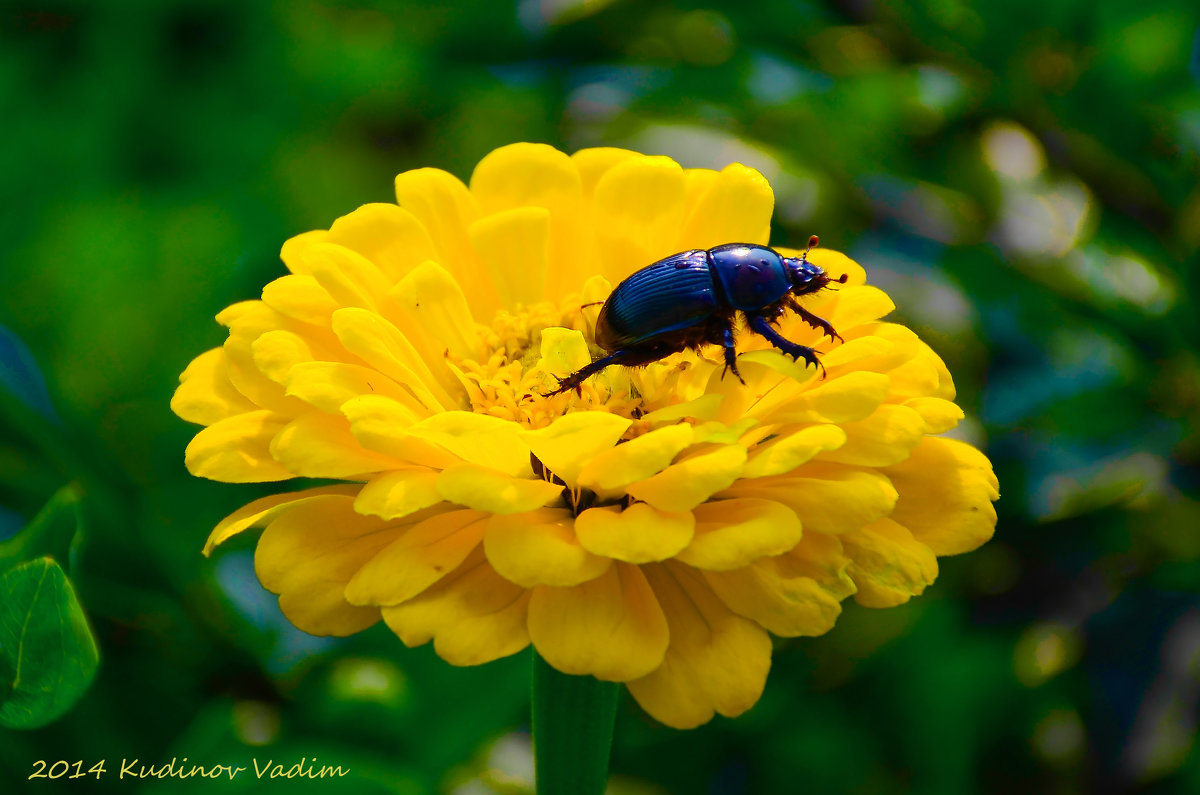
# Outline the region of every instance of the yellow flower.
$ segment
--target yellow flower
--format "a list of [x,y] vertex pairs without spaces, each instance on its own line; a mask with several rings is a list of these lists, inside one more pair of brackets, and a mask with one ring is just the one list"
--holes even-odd
[[309,477],[346,482],[259,499],[220,522],[205,550],[250,527],[265,527],[254,557],[258,576],[296,627],[317,635],[349,635],[382,620],[410,647],[428,642],[452,665],[475,665],[519,652],[530,644],[559,671],[623,682],[642,707],[663,723],[684,728],[745,711],[759,699],[770,666],[771,634],[789,637],[827,633],[849,594],[870,608],[898,605],[923,590],[937,576],[937,557],[975,549],[993,534],[998,486],[987,458],[967,444],[937,437],[963,417],[942,360],[908,328],[881,320],[894,306],[855,263],[834,251],[815,249],[808,259],[848,284],[802,298],[806,307],[830,320],[846,341],[836,344],[789,313],[780,326],[785,337],[819,350],[828,377],[793,361],[753,334],[739,335],[739,368],[747,383],[723,375],[720,349],[688,350],[642,368],[610,367],[574,391],[545,398],[562,377],[592,360],[596,303],[630,272],[675,252],[733,242],[767,243],[774,196],[761,174],[735,163],[718,173],[618,149],[590,149],[569,156],[545,145],[517,144],[491,152],[474,170],[469,187],[439,169],[418,169],[396,177],[397,204],[367,204],[324,229],[293,237],[281,249],[289,273],[265,286],[261,299],[234,304],[217,316],[229,339],[191,362],[171,405],[179,417],[205,426],[188,446],[185,464],[194,475],[234,483]]

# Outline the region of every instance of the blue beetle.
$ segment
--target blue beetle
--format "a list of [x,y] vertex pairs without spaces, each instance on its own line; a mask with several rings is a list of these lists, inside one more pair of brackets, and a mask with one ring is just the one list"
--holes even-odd
[[[642,268],[621,282],[604,302],[597,319],[595,341],[608,354],[565,377],[547,397],[573,389],[580,393],[583,381],[611,365],[640,366],[706,343],[724,346],[725,368],[745,383],[737,369],[733,322],[738,311],[743,312],[748,326],[793,359],[804,358],[808,364],[821,368],[814,349],[786,340],[770,324],[788,307],[804,320],[833,339],[841,339],[830,323],[803,308],[795,297],[817,291],[832,281],[820,267],[806,261],[808,253],[819,241],[815,235],[810,238],[808,249],[799,257],[786,257],[766,246],[734,242],[709,249],[695,249],[675,254]],[[845,274],[835,281],[846,283]]]

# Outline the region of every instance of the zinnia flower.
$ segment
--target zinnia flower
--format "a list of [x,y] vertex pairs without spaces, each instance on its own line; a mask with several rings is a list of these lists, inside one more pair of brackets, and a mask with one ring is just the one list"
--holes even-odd
[[216,317],[230,331],[226,343],[197,357],[184,372],[171,407],[183,419],[206,426],[187,447],[186,465],[194,475],[229,482],[280,481],[300,476],[344,482],[258,499],[219,523],[204,551],[251,527],[265,527],[254,556],[258,576],[296,627],[317,635],[349,635],[382,620],[410,647],[428,642],[454,665],[477,665],[533,647],[558,671],[625,683],[639,705],[664,724],[685,728],[744,712],[759,699],[771,663],[771,637],[817,636],[831,629],[847,596],[870,608],[902,604],[935,580],[939,557],[973,550],[992,536],[998,485],[987,458],[967,444],[939,437],[963,417],[944,362],[909,329],[883,320],[894,305],[847,256],[815,249],[808,259],[846,282],[801,299],[845,338],[836,343],[788,312],[780,333],[819,352],[827,374],[789,359],[755,334],[738,336],[740,382],[724,370],[719,347],[676,354],[642,368],[609,367],[576,391],[545,397],[564,376],[593,360],[596,303],[632,271],[679,251],[733,242],[767,243],[774,196],[760,173],[735,163],[717,173],[619,149],[590,149],[568,156],[548,146],[516,143],[485,156],[466,185],[444,171],[419,168],[396,177],[397,204],[370,204],[282,246],[288,273]]

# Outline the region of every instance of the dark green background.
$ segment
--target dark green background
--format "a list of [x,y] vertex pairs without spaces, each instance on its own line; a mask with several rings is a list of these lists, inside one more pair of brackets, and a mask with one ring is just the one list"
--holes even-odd
[[[64,483],[84,490],[85,535],[69,572],[96,633],[103,661],[95,684],[72,712],[43,730],[0,732],[0,787],[6,791],[246,792],[255,781],[151,784],[116,780],[121,758],[248,765],[251,757],[346,765],[363,792],[450,792],[493,764],[521,766],[519,736],[527,722],[528,656],[462,671],[402,645],[381,626],[343,642],[310,638],[289,627],[252,577],[250,538],[206,561],[198,551],[216,519],[266,490],[192,480],[181,455],[193,430],[167,410],[177,375],[191,358],[224,338],[211,316],[281,274],[279,243],[370,201],[389,201],[395,172],[433,164],[463,176],[493,147],[525,139],[559,146],[622,145],[711,168],[737,159],[765,170],[778,192],[773,242],[800,246],[810,233],[856,257],[952,368],[969,419],[962,433],[991,456],[1003,486],[996,539],[977,553],[944,561],[940,582],[909,606],[877,612],[850,605],[826,638],[780,642],[764,698],[748,715],[683,733],[656,725],[624,698],[613,756],[624,793],[959,793],[1198,792],[1200,756],[1192,750],[1200,670],[1200,541],[1196,255],[1200,242],[1200,9],[1185,0],[1145,3],[1080,0],[708,3],[370,3],[128,2],[4,3],[0,12],[0,321],[26,344],[46,377],[48,397],[32,408],[6,397],[0,436],[0,538],[15,532]],[[35,760],[108,761],[102,781],[25,781]],[[312,792],[346,792],[346,784],[315,782]]]

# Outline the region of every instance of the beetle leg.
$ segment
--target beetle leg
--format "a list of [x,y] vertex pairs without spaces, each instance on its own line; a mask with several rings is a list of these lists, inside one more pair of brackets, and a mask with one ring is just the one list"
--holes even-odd
[[722,380],[726,372],[731,371],[744,386],[746,382],[740,374],[737,367],[736,360],[736,352],[732,327],[726,327],[723,331],[723,342],[725,367],[722,372]]
[[806,309],[799,304],[793,297],[789,302],[789,307],[809,325],[824,332],[830,339],[844,342],[844,339],[835,330],[830,322]]
[[586,379],[613,364],[626,352],[619,351],[594,361],[565,377],[554,376],[558,379],[558,388],[542,396],[548,398],[573,389],[581,396],[583,383]]
[[817,357],[816,351],[809,347],[792,342],[783,337],[769,325],[768,321],[760,315],[747,315],[747,319],[751,328],[770,342],[784,353],[796,360],[802,357],[806,360],[806,364],[810,364],[822,371],[822,378],[826,370]]
[[548,398],[573,389],[581,396],[583,381],[612,365],[623,365],[633,367],[644,365],[659,360],[672,351],[655,348],[647,350],[619,350],[594,361],[565,377],[558,377],[558,388],[542,396]]

